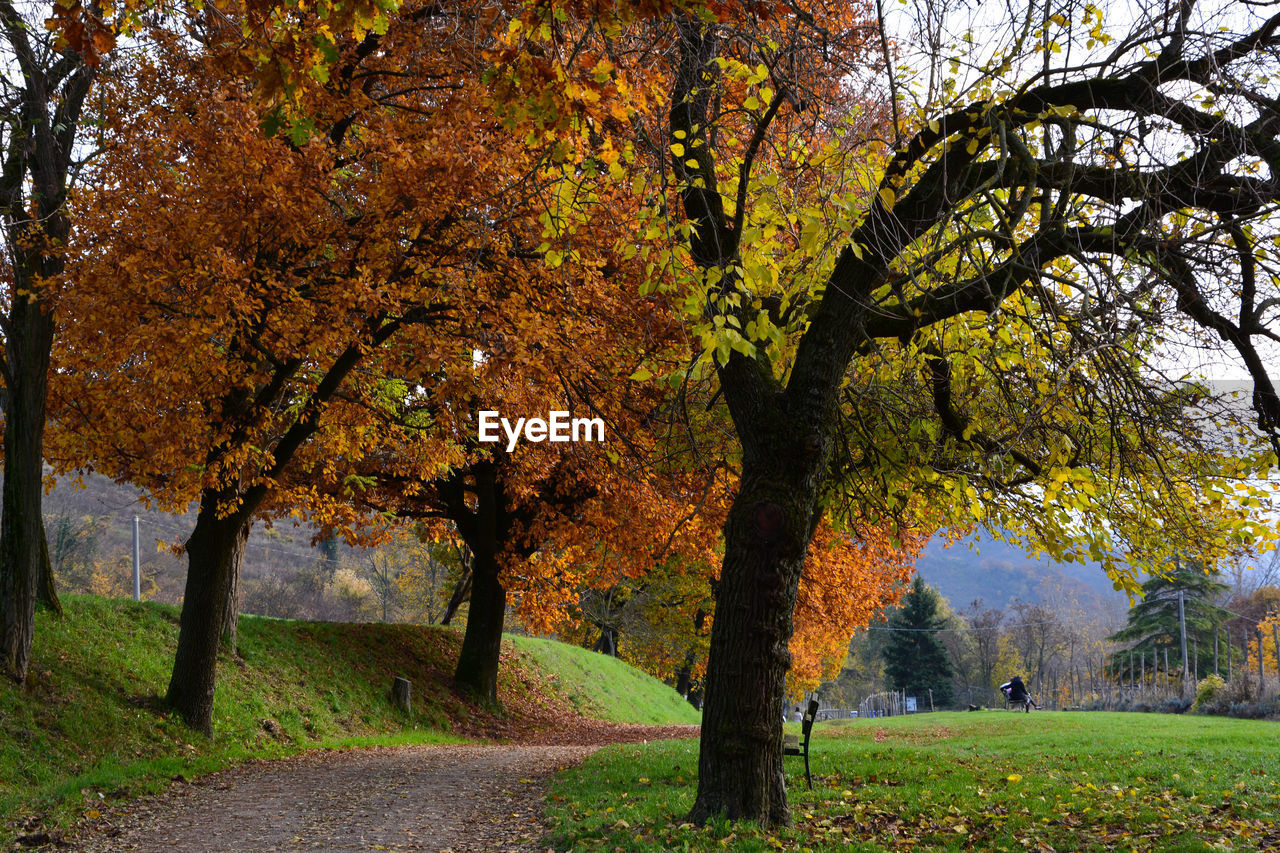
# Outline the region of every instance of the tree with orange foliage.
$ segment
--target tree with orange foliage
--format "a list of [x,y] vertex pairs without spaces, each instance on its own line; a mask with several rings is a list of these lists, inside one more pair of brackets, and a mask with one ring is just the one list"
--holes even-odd
[[[0,50],[5,68],[0,83],[0,209],[6,249],[0,268],[4,304],[1,408],[5,414],[3,504],[0,508],[0,671],[20,682],[25,678],[31,649],[35,601],[60,611],[48,560],[42,513],[42,474],[49,368],[57,317],[55,283],[64,269],[63,251],[73,224],[66,204],[69,188],[81,170],[81,134],[88,96],[120,34],[133,32],[145,14],[155,9],[154,0],[130,0],[117,4],[84,3],[79,0],[21,7],[8,0],[0,4]],[[266,40],[243,39],[234,59],[256,69],[264,92],[271,97],[293,90],[298,76],[327,74],[337,37],[385,27],[386,0],[318,0],[310,9],[328,22],[318,33],[310,26],[299,30],[286,9],[275,0],[207,3],[203,12],[243,20],[248,32],[269,34]]]
[[[287,115],[258,100],[221,45],[232,36],[213,15],[193,27],[191,40],[157,32],[154,50],[108,93],[107,146],[96,166],[98,182],[78,203],[86,224],[68,302],[79,322],[60,349],[58,459],[65,465],[85,463],[144,486],[161,502],[179,507],[198,499],[197,524],[185,546],[190,566],[169,701],[194,728],[210,731],[219,637],[233,620],[239,557],[254,517],[302,511],[322,525],[339,526],[349,515],[343,497],[325,496],[314,484],[337,466],[399,440],[383,416],[389,395],[431,400],[435,420],[416,432],[417,464],[439,471],[464,460],[456,441],[473,388],[474,351],[511,321],[532,341],[547,327],[536,292],[558,276],[521,238],[515,220],[539,221],[539,156],[485,113],[482,52],[492,32],[505,28],[501,9],[488,4],[439,6],[406,7],[386,29],[348,45],[326,79],[300,83]],[[409,384],[389,384],[385,377],[409,377]]]
[[928,537],[908,532],[896,543],[889,525],[863,530],[852,538],[825,522],[816,532],[808,550],[797,593],[794,632],[788,644],[792,660],[787,683],[793,699],[835,676],[846,659],[852,636],[900,599],[908,588],[916,560]]
[[[446,519],[453,524],[472,553],[470,604],[454,682],[490,704],[499,702],[496,691],[501,637],[508,605],[513,602],[524,626],[535,632],[545,632],[560,624],[585,590],[617,584],[622,579],[647,576],[663,545],[679,539],[683,548],[700,548],[707,553],[716,536],[687,519],[674,518],[670,510],[676,505],[670,483],[659,483],[607,461],[604,453],[582,452],[578,446],[558,450],[560,460],[534,480],[525,460],[502,453],[459,466],[442,479],[416,482],[411,494],[397,494],[392,505],[401,517]],[[681,526],[703,531],[702,541],[696,542]],[[384,507],[386,498],[374,495],[368,498]]]
[[690,561],[674,556],[651,566],[642,576],[622,580],[607,589],[582,591],[575,606],[552,628],[562,640],[617,657],[658,678],[672,683],[680,694],[688,696],[701,681],[706,661],[706,651],[714,599],[713,593],[717,563],[713,560]]
[[[904,594],[925,537],[910,535],[895,545],[886,528],[865,531],[854,539],[825,523],[820,526],[807,554],[797,595],[794,631],[787,646],[792,659],[787,682],[788,695],[795,699],[835,676],[846,658],[851,637]],[[704,675],[719,563],[677,561],[656,566],[641,576],[595,594],[585,594],[572,614],[576,619],[555,625],[555,630],[567,640],[613,654],[659,678],[670,680],[685,695]]]

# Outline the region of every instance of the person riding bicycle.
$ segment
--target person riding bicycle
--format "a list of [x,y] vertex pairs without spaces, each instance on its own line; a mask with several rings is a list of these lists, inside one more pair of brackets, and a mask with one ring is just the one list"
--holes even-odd
[[1025,703],[1030,707],[1038,707],[1031,698],[1030,695],[1020,677],[1021,676],[1015,675],[1007,682],[1000,685],[1000,689],[1004,694],[1009,702],[1020,703]]

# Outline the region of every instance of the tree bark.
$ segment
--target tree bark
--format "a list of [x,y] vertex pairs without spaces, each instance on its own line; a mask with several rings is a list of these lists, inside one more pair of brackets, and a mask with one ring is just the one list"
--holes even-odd
[[[16,297],[11,307],[5,354],[6,373],[3,494],[0,510],[0,667],[11,678],[21,683],[25,679],[33,636],[35,605],[47,576],[47,552],[42,514],[43,482],[43,438],[48,372],[55,324],[48,307],[36,299]],[[19,283],[25,278],[30,286],[31,275],[18,276]]]
[[195,528],[186,543],[188,569],[175,662],[166,700],[190,727],[212,736],[212,716],[218,650],[226,623],[228,603],[249,532],[251,512],[243,508],[227,516],[218,517],[224,494],[207,490],[202,497]]
[[785,691],[785,677],[791,662],[788,645],[793,629],[792,615],[816,504],[816,489],[752,475],[744,465],[743,484],[725,526],[725,556],[716,601],[704,694],[697,799],[687,819],[700,824],[713,817],[757,820],[763,827],[790,824],[783,767],[781,718],[778,711]]
[[[227,594],[222,624],[221,641],[223,648],[232,655],[237,654],[238,626],[238,618],[241,601],[240,580],[244,551],[243,542],[234,555],[234,565],[232,566],[230,584]],[[246,543],[251,527],[251,521],[245,524],[243,533]]]
[[4,477],[0,515],[0,670],[19,683],[25,681],[33,638],[35,605],[44,575],[45,550],[43,537],[42,504],[42,438],[44,423],[47,374],[53,323],[37,306],[17,298],[11,312],[16,321],[34,334],[16,335],[11,330],[5,355],[10,368],[10,384],[6,393],[4,447]]
[[506,592],[500,581],[498,560],[492,552],[476,550],[474,554],[471,597],[463,643],[455,672],[455,684],[491,705],[498,705],[497,680],[506,607]]
[[506,511],[504,491],[493,464],[482,464],[476,467],[474,478],[475,510],[466,509],[461,492],[461,481],[454,482],[457,490],[450,501],[451,515],[471,553],[471,596],[463,643],[455,673],[455,684],[491,705],[498,705],[497,680],[506,607],[506,591],[501,584],[499,554],[504,550],[512,522]]
[[793,612],[806,551],[820,517],[818,501],[827,454],[821,431],[829,404],[793,403],[786,392],[776,390],[757,364],[735,356],[719,372],[743,451],[741,483],[725,524],[725,553],[716,599],[704,689],[697,799],[687,819],[700,824],[713,817],[754,820],[764,827],[790,824],[783,769],[781,715],[786,677],[791,661],[788,645],[793,632]]

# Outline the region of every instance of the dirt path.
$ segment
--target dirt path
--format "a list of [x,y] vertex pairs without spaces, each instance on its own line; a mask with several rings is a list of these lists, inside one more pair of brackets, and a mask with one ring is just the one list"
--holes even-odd
[[69,841],[72,849],[102,853],[203,853],[275,851],[534,851],[543,832],[541,802],[552,772],[580,761],[604,744],[696,735],[696,727],[601,726],[545,735],[538,744],[403,747],[308,753],[282,761],[256,762],[172,787],[162,795],[125,802],[101,815],[103,819]]

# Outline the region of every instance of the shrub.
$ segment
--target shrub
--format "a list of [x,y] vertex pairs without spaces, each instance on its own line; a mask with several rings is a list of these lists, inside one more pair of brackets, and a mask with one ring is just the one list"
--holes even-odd
[[1227,716],[1244,719],[1264,719],[1280,717],[1280,700],[1276,696],[1254,702],[1247,701],[1231,703],[1227,711]]
[[1229,683],[1223,696],[1228,702],[1233,703],[1251,702],[1257,698],[1257,694],[1253,687],[1252,682],[1245,678],[1236,678]]
[[1195,701],[1192,707],[1193,711],[1201,710],[1204,705],[1213,703],[1224,694],[1227,686],[1225,681],[1218,674],[1210,674],[1199,681],[1196,687]]

